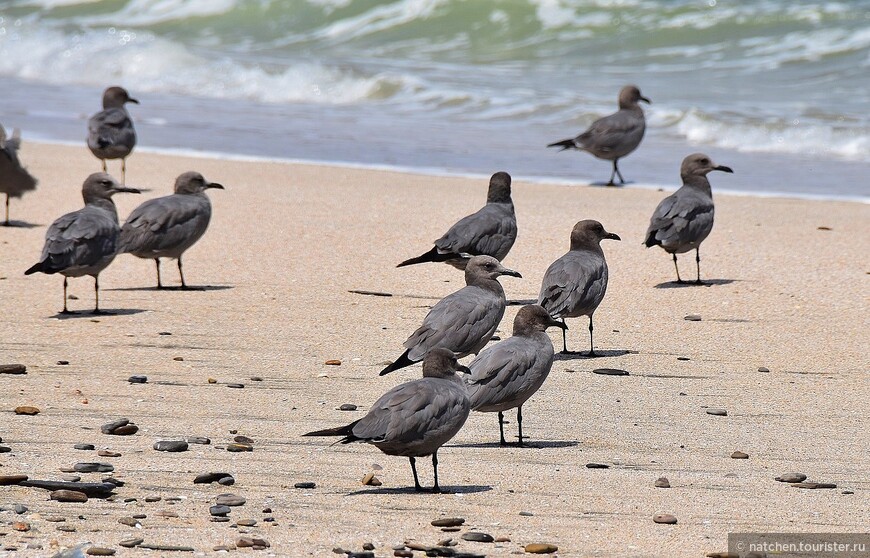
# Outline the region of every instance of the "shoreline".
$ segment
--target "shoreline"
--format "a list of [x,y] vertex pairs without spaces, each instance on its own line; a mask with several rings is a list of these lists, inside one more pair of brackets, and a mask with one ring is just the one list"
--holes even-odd
[[[571,226],[581,218],[595,218],[624,239],[602,245],[611,271],[607,295],[595,316],[596,359],[559,355],[543,388],[523,406],[523,430],[536,448],[499,447],[496,418],[474,412],[458,435],[439,451],[439,480],[447,495],[415,494],[408,459],[388,456],[365,444],[338,446],[300,434],[358,420],[387,389],[420,376],[419,365],[379,378],[378,373],[437,300],[461,287],[462,274],[445,264],[395,269],[396,262],[423,252],[450,224],[480,207],[486,197],[486,180],[303,164],[228,161],[135,151],[127,162],[128,183],[148,192],[115,197],[121,221],[144,200],[168,194],[178,173],[195,169],[227,189],[208,193],[214,211],[209,230],[184,257],[185,279],[203,291],[157,291],[153,262],[122,254],[100,275],[101,307],[116,314],[92,317],[93,281],[87,277],[70,280],[71,308],[86,313],[60,317],[61,277],[22,274],[38,258],[46,228],[58,216],[81,207],[80,182],[100,165],[83,144],[73,147],[27,142],[20,157],[41,183],[11,207],[12,219],[26,225],[0,229],[0,364],[23,363],[25,375],[0,374],[0,415],[3,419],[0,474],[59,481],[76,462],[108,462],[123,484],[112,499],[57,503],[42,489],[0,485],[0,557],[40,558],[87,541],[127,557],[152,555],[118,543],[136,537],[148,544],[190,546],[197,557],[235,550],[242,536],[269,541],[263,556],[330,556],[336,547],[357,551],[370,541],[381,558],[411,539],[427,546],[452,537],[457,551],[507,558],[533,543],[554,543],[560,556],[693,557],[727,550],[728,532],[865,532],[870,475],[866,466],[870,440],[861,425],[870,412],[868,381],[867,204],[722,195],[716,198],[716,225],[700,251],[706,287],[673,286],[673,264],[665,252],[640,245],[650,214],[665,193],[638,188],[573,187],[513,181],[520,235],[505,263],[524,277],[500,280],[510,300],[535,299],[544,269],[567,249]],[[246,498],[223,522],[213,521],[209,509],[224,492]],[[774,478],[793,471],[837,488],[801,490]],[[133,436],[103,435],[99,427],[124,416],[139,425]],[[179,454],[153,450],[156,441],[209,437]],[[587,347],[586,321],[569,319],[568,348]],[[235,485],[193,484],[196,474],[230,472]],[[445,532],[430,523],[445,517],[466,518],[459,532]],[[237,453],[225,449],[238,434],[253,439],[253,451]],[[508,306],[497,335],[506,338],[518,306]],[[469,531],[486,532],[502,542],[482,543],[460,538]],[[431,484],[431,463],[421,458],[417,464],[423,485]],[[164,282],[179,284],[174,262],[164,262]],[[655,514],[674,514],[677,525],[654,524]],[[596,375],[597,368],[623,368],[628,376]],[[20,404],[41,409],[34,417],[12,412]],[[379,488],[360,484],[370,471],[384,483]],[[691,277],[695,258],[683,255],[679,266]],[[507,412],[506,435],[515,436],[515,413]],[[386,292],[390,297],[362,296],[351,290]],[[660,476],[669,478],[671,489],[654,487]],[[94,483],[106,475],[74,473]],[[146,375],[147,383],[130,383],[132,375]],[[707,409],[727,409],[727,416],[708,414]],[[558,350],[562,336],[549,332]]]
[[[266,163],[365,170],[448,178],[475,180],[488,180],[490,175],[482,173],[450,171],[446,168],[357,163],[348,161],[338,161],[259,156],[216,151],[190,149],[137,146],[135,152],[209,160],[221,160],[245,163]],[[807,201],[817,201],[850,202],[862,204],[870,204],[870,196],[827,196],[819,194],[788,193],[772,191],[756,191],[719,189],[713,184],[713,196],[727,196],[750,197],[765,199],[791,199]],[[514,180],[537,184],[576,187],[606,187],[601,184],[584,182],[564,177],[553,177],[516,174],[511,174]],[[680,187],[674,184],[640,183],[630,182],[615,189],[635,189],[674,192]],[[37,145],[56,145],[68,147],[78,147],[82,142],[77,142],[39,138],[30,141]]]

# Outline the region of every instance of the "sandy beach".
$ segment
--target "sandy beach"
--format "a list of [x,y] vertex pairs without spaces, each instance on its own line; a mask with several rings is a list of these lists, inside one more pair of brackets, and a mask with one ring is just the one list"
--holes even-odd
[[[214,209],[209,231],[184,257],[186,281],[204,291],[157,291],[153,262],[122,255],[101,274],[101,307],[116,315],[60,317],[62,277],[22,274],[39,256],[46,228],[56,217],[81,207],[80,183],[100,165],[85,148],[24,142],[20,156],[40,182],[37,190],[12,203],[12,219],[22,226],[0,229],[0,364],[23,363],[27,375],[0,374],[0,447],[0,474],[59,481],[76,462],[109,462],[123,484],[109,500],[59,504],[43,489],[0,485],[0,556],[43,557],[87,541],[126,556],[169,555],[165,552],[122,548],[118,542],[137,537],[152,545],[188,545],[199,556],[246,536],[268,540],[264,556],[330,556],[336,547],[359,552],[368,541],[379,558],[410,539],[429,546],[453,537],[456,551],[496,557],[517,554],[529,543],[552,543],[560,556],[697,556],[726,551],[729,532],[866,532],[870,484],[866,419],[870,412],[868,298],[870,204],[717,195],[715,175],[716,226],[700,251],[706,286],[674,287],[670,255],[641,245],[650,214],[665,192],[513,182],[520,237],[504,263],[524,276],[500,279],[510,300],[535,300],[546,265],[567,251],[570,228],[580,219],[595,218],[624,240],[603,243],[611,274],[607,297],[595,315],[597,359],[559,357],[541,391],[524,406],[524,431],[536,448],[500,448],[496,416],[473,413],[461,432],[439,452],[442,495],[415,494],[407,459],[387,456],[364,444],[331,447],[332,440],[299,437],[309,431],[348,423],[361,417],[382,392],[420,375],[419,365],[379,378],[377,374],[436,301],[464,285],[462,274],[445,264],[396,269],[395,263],[424,252],[455,220],[476,210],[485,200],[486,180],[271,162],[242,162],[137,152],[128,160],[127,183],[148,192],[115,196],[121,220],[144,199],[169,194],[176,175],[194,169],[227,189],[208,192]],[[245,497],[226,522],[212,522],[208,509],[223,492]],[[93,309],[93,280],[71,279],[71,310]],[[803,490],[773,479],[792,471],[837,488]],[[133,437],[101,434],[100,426],[124,416],[140,426]],[[155,441],[210,437],[182,453],[156,452]],[[569,347],[587,349],[586,319],[569,320]],[[234,486],[192,483],[203,472],[226,472],[236,477]],[[443,532],[429,522],[442,517],[466,518],[459,532]],[[253,452],[227,452],[236,434],[253,438]],[[469,531],[484,531],[503,542],[479,543],[459,538]],[[507,337],[518,306],[509,306],[497,336]],[[80,442],[121,454],[115,458],[73,448]],[[174,261],[163,264],[164,282],[179,284]],[[420,458],[421,483],[431,484],[431,462]],[[680,259],[683,276],[694,277],[693,256]],[[597,375],[593,368],[626,369],[628,376]],[[384,483],[379,488],[360,484],[370,470]],[[677,525],[654,524],[655,514],[674,514]],[[40,408],[36,416],[13,414],[21,404]],[[140,514],[136,528],[117,521]],[[390,297],[355,294],[352,290],[391,293]],[[98,481],[100,473],[81,473],[82,481]],[[145,384],[129,383],[131,375],[147,375]],[[727,417],[707,414],[709,408],[727,409]],[[316,482],[314,489],[293,488],[299,482]],[[337,410],[344,403],[359,405],[356,411]],[[653,486],[664,475],[670,489]],[[514,413],[506,430],[515,436]]]

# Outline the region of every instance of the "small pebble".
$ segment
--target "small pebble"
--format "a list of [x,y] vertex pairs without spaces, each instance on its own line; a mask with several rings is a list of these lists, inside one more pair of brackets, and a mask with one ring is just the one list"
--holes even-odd
[[13,511],[17,514],[23,514],[27,512],[28,511],[28,507],[22,504],[18,503],[16,503],[13,508]]
[[294,488],[301,489],[314,489],[317,485],[313,482],[299,482],[294,484]]
[[411,558],[415,557],[413,551],[401,549],[397,549],[396,551],[395,549],[393,554],[395,557],[406,558]]
[[701,321],[701,316],[697,314],[689,314],[684,317],[684,320],[689,321]]
[[787,473],[775,478],[775,480],[782,482],[789,483],[795,483],[802,482],[807,479],[807,475],[800,473]]
[[212,516],[210,520],[212,522],[229,522],[230,520],[231,519],[225,516]]
[[61,524],[56,527],[56,530],[64,532],[76,532],[76,528],[75,527],[71,525]]
[[653,516],[653,522],[660,524],[677,524],[677,518],[670,514],[658,514]]
[[22,364],[4,364],[0,366],[0,374],[21,375],[26,373],[26,366]]
[[231,508],[225,505],[214,505],[209,508],[209,513],[213,516],[225,516],[231,512]]
[[12,450],[10,447],[6,446],[0,446],[0,453],[8,453],[12,451]]
[[431,521],[431,525],[437,527],[457,527],[462,525],[466,522],[464,518],[456,517],[450,517],[448,518],[442,518],[436,519]]
[[332,360],[327,360],[324,365],[336,366],[340,366],[341,364],[341,360],[335,359],[330,359]]
[[97,455],[103,457],[121,457],[122,453],[106,450],[101,450],[97,452]]
[[225,486],[229,486],[234,485],[235,481],[234,477],[230,476],[226,476],[218,480],[218,484]]
[[128,378],[128,382],[132,384],[142,384],[147,383],[147,376],[143,375],[133,375]]
[[255,441],[251,438],[243,435],[238,435],[233,438],[234,442],[242,444],[253,444],[254,442]]
[[218,381],[214,378],[211,378],[211,377],[207,379],[207,383],[212,384],[216,384],[217,382]]
[[531,517],[535,515],[531,512],[525,511],[520,511],[519,514],[521,516],[527,517]]
[[524,548],[525,552],[535,554],[549,554],[554,553],[558,551],[558,547],[555,545],[544,543],[533,543],[531,544],[527,544]]
[[358,407],[354,404],[348,403],[344,403],[346,404],[342,404],[339,408],[340,411],[356,411]]
[[14,530],[22,532],[26,532],[30,530],[30,524],[26,522],[19,521],[15,522],[14,522],[12,526]]
[[796,488],[813,489],[832,489],[837,488],[837,485],[833,483],[804,482],[803,482],[800,482],[789,485]]
[[210,472],[208,473],[203,473],[196,476],[193,482],[196,484],[207,484],[211,483],[218,482],[222,479],[229,478],[234,478],[229,473],[215,472]]
[[138,427],[127,418],[124,418],[105,424],[101,428],[101,433],[109,435],[120,435],[122,436],[135,434],[138,430]]
[[76,472],[82,473],[103,472],[110,472],[114,471],[114,466],[108,463],[87,462],[83,463],[76,463],[72,469]]
[[596,469],[608,469],[610,466],[606,464],[596,463],[587,463],[585,468]]
[[229,383],[225,385],[229,388],[238,389],[242,389],[246,386],[245,385],[240,383]]
[[241,506],[245,504],[246,500],[244,497],[232,494],[222,494],[217,496],[216,500],[216,504],[220,505],[233,506]]
[[494,537],[494,542],[497,543],[511,542],[511,541],[510,537],[504,536]]
[[153,447],[156,451],[169,452],[182,452],[187,451],[189,446],[186,441],[168,440],[159,441],[154,444]]
[[9,485],[14,485],[24,481],[28,480],[28,475],[13,474],[15,475],[0,475],[0,486]]
[[731,455],[732,460],[733,459],[748,459],[749,455],[747,453],[737,450],[739,451],[734,451]]
[[706,413],[709,415],[718,416],[727,416],[727,409],[711,408],[710,409],[706,409]]
[[260,538],[246,537],[240,537],[236,542],[236,546],[239,548],[252,548],[257,549],[258,547],[262,549],[270,547],[270,543],[264,539]]
[[660,477],[655,481],[654,486],[658,488],[671,488],[669,481],[666,477]]
[[688,357],[677,357],[677,360],[680,361],[690,361],[690,358]]
[[92,444],[83,443],[79,444],[75,444],[73,447],[77,450],[81,450],[88,451],[96,449],[94,448],[96,447]]
[[612,368],[598,368],[592,370],[592,373],[602,375],[621,376],[625,376],[629,375],[629,372],[624,370]]
[[253,452],[253,447],[249,444],[232,443],[227,445],[226,449],[230,452]]
[[146,544],[141,544],[137,547],[148,550],[169,551],[174,551],[193,552],[196,550],[192,547],[186,546],[170,545]]
[[147,503],[151,503],[159,501],[163,500],[162,499],[162,497],[158,495],[149,495],[145,496],[144,501]]
[[132,548],[142,544],[144,540],[140,538],[132,538],[130,539],[126,539],[119,542],[118,545],[127,548]]
[[239,526],[251,527],[256,525],[257,521],[253,519],[241,519],[235,523]]
[[118,523],[132,527],[136,527],[141,525],[137,519],[130,517],[122,517],[118,519]]
[[249,378],[252,381],[258,382],[262,382],[263,380],[263,378],[259,376],[253,376]]
[[83,492],[71,490],[66,490],[65,489],[52,491],[50,494],[50,499],[60,502],[68,502],[83,503],[88,501],[88,496]]
[[758,367],[758,372],[763,373],[768,373],[770,372],[769,368],[762,366],[760,367]]
[[376,486],[381,486],[382,484],[380,480],[375,477],[374,473],[369,472],[365,475],[361,481],[363,485]]
[[206,445],[210,445],[211,441],[209,437],[195,436],[190,437],[186,437],[186,441],[191,444]]
[[463,540],[475,542],[489,543],[494,542],[494,538],[490,535],[486,533],[472,531],[464,533],[461,537]]
[[40,413],[40,409],[34,406],[26,405],[15,407],[14,411],[16,415],[27,415],[32,416]]
[[177,356],[172,358],[174,359],[172,360],[177,361],[184,361],[184,358],[180,356]]
[[59,360],[55,363],[58,365],[64,366],[69,365],[69,361],[65,360]]
[[115,549],[100,547],[91,547],[86,550],[86,555],[101,556],[111,556],[115,555],[116,551]]

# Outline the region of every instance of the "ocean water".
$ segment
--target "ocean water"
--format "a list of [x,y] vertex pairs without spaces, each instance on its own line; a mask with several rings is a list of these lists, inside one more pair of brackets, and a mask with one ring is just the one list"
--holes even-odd
[[614,111],[617,91],[625,84],[636,83],[654,103],[647,109],[648,133],[639,150],[619,163],[624,175],[636,185],[676,187],[680,160],[689,153],[702,150],[737,172],[714,180],[715,189],[868,200],[870,191],[870,0],[829,2],[796,0],[123,0],[0,0],[0,123],[21,128],[26,139],[83,141],[86,116],[99,109],[100,92],[108,85],[122,85],[143,103],[131,108],[142,146],[277,158],[385,166],[477,175],[504,169],[516,176],[569,182],[607,180],[611,164],[581,153],[546,150],[547,143],[575,135],[596,118]]

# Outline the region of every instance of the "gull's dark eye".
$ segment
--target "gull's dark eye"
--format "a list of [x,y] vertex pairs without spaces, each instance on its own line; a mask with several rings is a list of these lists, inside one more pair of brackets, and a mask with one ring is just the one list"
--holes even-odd
[[707,165],[710,163],[709,159],[705,158],[704,158],[700,160],[701,165],[702,164]]

